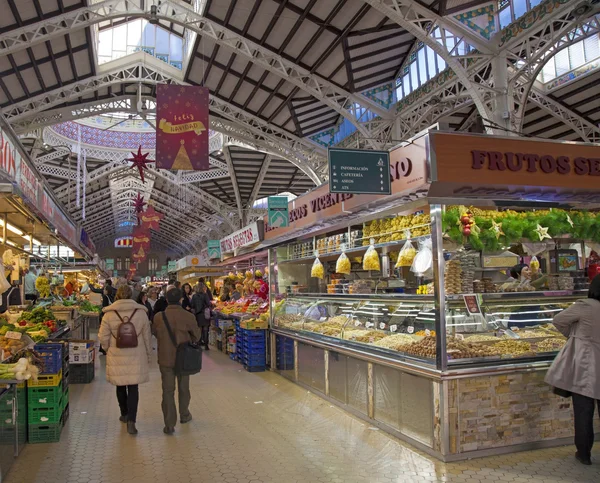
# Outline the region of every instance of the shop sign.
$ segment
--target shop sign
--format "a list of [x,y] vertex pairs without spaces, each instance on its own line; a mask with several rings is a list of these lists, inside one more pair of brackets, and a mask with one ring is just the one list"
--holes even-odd
[[178,271],[190,267],[203,265],[205,262],[203,257],[199,255],[189,255],[176,261],[176,270]]
[[105,267],[106,271],[112,271],[114,270],[115,260],[113,259],[105,259]]
[[[265,225],[265,239],[269,240],[308,226],[342,215],[344,211],[355,211],[359,210],[367,205],[385,201],[384,196],[342,193],[330,193],[328,184],[319,187],[308,193],[293,200],[288,204],[289,212],[289,226],[285,228],[279,228]],[[422,136],[411,143],[390,152],[389,178],[392,196],[400,195],[423,187],[428,182],[426,163],[427,156],[426,137]]]
[[168,272],[175,272],[177,269],[177,261],[168,261]]
[[208,240],[208,258],[212,260],[213,259],[220,259],[221,257],[221,249],[220,240]]
[[259,242],[263,240],[264,236],[263,222],[255,222],[240,230],[235,232],[225,238],[220,240],[221,253],[229,253],[233,251]]
[[160,271],[163,275],[163,276],[168,273],[168,265],[163,265],[162,267],[161,265],[161,269]]
[[75,225],[71,223],[56,204],[48,193],[44,190],[41,197],[42,197],[40,210],[48,222],[51,223],[62,237],[75,246],[77,245],[76,229]]
[[466,135],[451,133],[431,132],[430,136],[436,175],[435,181],[460,184],[474,189],[482,185],[488,186],[517,187],[540,188],[544,187],[571,190],[598,190],[600,179],[600,149],[596,146],[580,143],[541,141],[535,141],[519,138],[504,138],[485,136]]
[[268,199],[268,225],[274,227],[286,227],[289,225],[288,196],[270,196]]
[[391,195],[391,188],[390,163],[389,151],[376,151],[330,148],[328,152],[329,170],[329,193],[341,193],[387,195]]
[[96,249],[94,244],[89,236],[89,235],[82,227],[80,237],[80,243],[89,250],[92,254],[96,252]]
[[27,163],[22,160],[19,164],[19,175],[17,178],[17,184],[25,197],[37,208],[39,202],[40,182],[34,171],[29,166]]
[[2,130],[0,128],[0,170],[6,174],[11,180],[15,180],[17,177],[17,167],[21,160],[21,156],[15,146],[10,140],[8,135]]

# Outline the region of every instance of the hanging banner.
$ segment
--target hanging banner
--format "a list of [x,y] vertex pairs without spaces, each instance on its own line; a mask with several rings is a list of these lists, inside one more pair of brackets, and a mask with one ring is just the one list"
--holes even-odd
[[92,254],[96,253],[96,248],[88,233],[82,227],[80,237],[80,245],[81,245],[87,248]]
[[220,240],[208,240],[208,258],[211,259],[220,259],[221,257],[221,251]]
[[288,198],[285,196],[270,196],[268,199],[268,225],[272,227],[285,227],[289,226],[289,221]]
[[23,194],[35,207],[39,206],[40,181],[34,172],[25,161],[20,160],[18,168],[20,173],[17,177],[17,184]]
[[157,88],[157,105],[156,168],[179,170],[209,170],[208,140],[209,134],[209,92],[208,88],[196,86],[184,86],[172,84],[159,84]]
[[53,200],[50,194],[46,190],[42,190],[41,197],[40,210],[47,221],[54,226],[54,227],[63,238],[74,246],[77,246],[78,238],[76,235],[76,228],[74,224],[70,222],[64,213],[60,209]]
[[17,178],[17,168],[21,160],[21,156],[8,136],[0,128],[0,171],[8,176],[9,179],[14,180]]
[[139,214],[139,218],[141,222],[141,227],[146,230],[151,230],[159,231],[159,223],[164,216],[162,213],[156,212],[152,205],[146,209],[146,211]]
[[147,256],[146,252],[142,246],[139,246],[139,248],[133,250],[133,255],[132,253],[133,260],[137,263],[139,263],[145,260]]
[[240,230],[233,233],[225,238],[220,240],[221,253],[230,253],[237,249],[260,242],[264,239],[264,222],[261,220],[251,224]]
[[137,226],[133,231],[132,236],[132,243],[135,252],[139,247],[143,247],[147,252],[150,248],[150,236],[148,231],[141,226]]

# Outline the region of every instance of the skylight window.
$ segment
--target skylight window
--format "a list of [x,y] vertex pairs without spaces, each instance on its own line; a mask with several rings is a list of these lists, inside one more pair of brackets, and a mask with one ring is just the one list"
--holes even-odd
[[596,34],[578,42],[556,53],[544,66],[538,78],[538,80],[545,84],[547,88],[555,88],[580,76],[588,73],[600,67],[600,36]]
[[101,64],[141,51],[153,56],[181,70],[183,66],[184,50],[184,40],[178,35],[170,32],[159,26],[151,24],[144,18],[129,22],[99,31],[98,36],[98,63]]

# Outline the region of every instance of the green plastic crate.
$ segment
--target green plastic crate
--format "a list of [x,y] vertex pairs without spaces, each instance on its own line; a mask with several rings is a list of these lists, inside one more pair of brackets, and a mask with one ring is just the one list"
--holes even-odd
[[63,397],[61,402],[62,404],[62,409],[64,410],[69,403],[69,389],[67,388],[66,392],[63,393]]
[[30,409],[31,408],[49,407],[56,406],[60,404],[64,394],[62,386],[41,387],[33,387],[28,389],[27,394],[27,398]]
[[60,423],[62,414],[64,408],[62,398],[57,405],[46,407],[29,407],[28,412],[28,425],[50,425],[56,423]]
[[59,423],[35,425],[29,424],[28,429],[28,442],[33,444],[40,443],[58,442],[60,440],[60,436],[63,424],[60,421]]

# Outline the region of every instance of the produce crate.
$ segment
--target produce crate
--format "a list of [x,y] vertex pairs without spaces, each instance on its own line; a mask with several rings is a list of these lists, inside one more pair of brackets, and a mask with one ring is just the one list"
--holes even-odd
[[60,423],[64,408],[62,398],[58,404],[46,407],[33,407],[29,406],[28,413],[28,425],[40,425]]
[[57,386],[61,384],[62,378],[62,370],[57,374],[48,374],[44,375],[40,374],[35,382],[30,379],[27,382],[28,388],[37,387]]
[[63,424],[60,422],[57,423],[49,424],[41,424],[37,425],[33,424],[28,424],[28,442],[32,444],[40,443],[59,442]]
[[261,366],[250,366],[244,365],[244,369],[248,372],[262,372],[266,371],[266,367],[265,365]]
[[70,410],[68,402],[67,403],[63,411],[62,420],[63,425],[66,424],[69,418],[70,414]]
[[245,354],[244,357],[244,364],[248,366],[265,366],[266,364],[266,358],[264,354],[260,354],[252,355]]
[[33,387],[28,389],[27,394],[27,400],[30,408],[40,408],[56,406],[60,404],[63,398],[64,392],[61,384],[60,386],[46,387]]
[[67,389],[67,392],[63,393],[63,397],[61,403],[62,409],[64,412],[64,410],[69,404],[69,392]]
[[70,370],[67,370],[67,373],[63,372],[62,387],[63,392],[67,392],[68,391],[70,375]]
[[87,364],[78,364],[70,366],[70,371],[69,384],[86,384],[92,382],[95,376],[94,362]]
[[41,374],[58,374],[63,369],[63,349],[62,345],[54,343],[43,343],[35,345],[34,350],[39,353],[44,365],[44,370],[39,373]]

